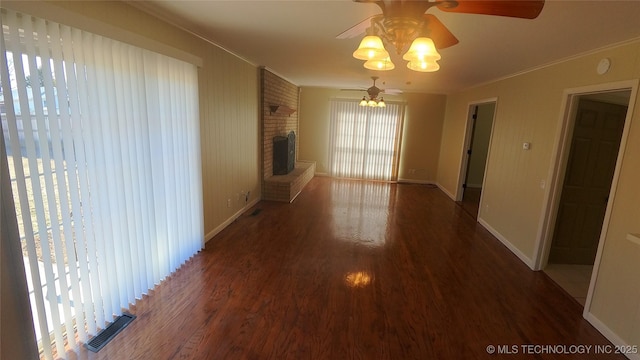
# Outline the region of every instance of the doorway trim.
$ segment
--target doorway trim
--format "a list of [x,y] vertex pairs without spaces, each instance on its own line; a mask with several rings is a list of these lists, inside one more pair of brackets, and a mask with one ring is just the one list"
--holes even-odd
[[[468,103],[467,108],[468,110],[466,120],[465,135],[461,152],[462,156],[462,160],[460,166],[459,176],[456,194],[455,201],[461,201],[463,196],[464,191],[463,187],[467,174],[470,156],[468,156],[467,151],[471,145],[473,128],[474,122],[472,118],[475,106],[492,103],[494,104],[494,112],[489,141],[487,157],[485,164],[485,173],[483,179],[483,183],[486,176],[486,167],[489,161],[491,154],[491,145],[493,136],[493,132],[495,128],[495,121],[497,117],[498,103],[498,98],[496,97],[474,101]],[[480,210],[482,203],[482,195],[481,193],[480,204]]]
[[597,280],[597,276],[610,219],[612,207],[615,202],[615,196],[618,183],[621,165],[625,151],[630,126],[638,91],[639,80],[635,79],[567,89],[564,90],[559,122],[552,154],[552,162],[547,179],[548,186],[543,203],[541,221],[538,230],[536,246],[537,252],[534,261],[535,266],[534,270],[541,270],[546,266],[552,242],[554,227],[561,195],[563,181],[566,170],[579,98],[585,95],[622,91],[631,91],[623,132],[618,152],[609,196],[610,200],[607,204],[592,274],[583,314],[585,318],[589,313],[594,287]]

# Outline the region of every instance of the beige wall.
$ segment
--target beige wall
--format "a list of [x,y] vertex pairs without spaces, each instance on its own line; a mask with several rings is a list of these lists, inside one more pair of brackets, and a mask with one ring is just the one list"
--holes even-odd
[[[565,89],[636,79],[640,78],[640,40],[577,58],[452,95],[447,100],[447,111],[444,124],[438,171],[438,184],[455,196],[457,191],[468,103],[488,98],[498,97],[494,129],[483,192],[483,205],[480,211],[480,220],[509,247],[533,268],[537,253],[537,243],[540,239],[539,231],[543,221],[545,200],[549,194],[548,187],[541,188],[541,181],[550,184],[555,159],[553,150],[558,140],[562,116],[561,111]],[[604,240],[604,246],[589,317],[594,324],[602,323],[600,329],[610,337],[632,345],[640,343],[640,246],[625,240],[627,233],[640,233],[640,192],[636,189],[640,182],[640,102],[635,108],[631,121],[627,145],[622,163],[618,187],[611,205],[612,213],[610,224]],[[611,58],[612,69],[604,75],[596,74],[596,66],[603,57]],[[524,141],[532,143],[529,151],[521,150]]]
[[[436,179],[437,164],[440,145],[440,138],[444,116],[446,96],[441,95],[409,93],[395,96],[384,95],[385,101],[404,101],[407,105],[403,133],[399,172],[399,179],[414,182],[434,183]],[[304,87],[301,89],[300,102],[299,131],[300,143],[298,159],[303,160],[316,161],[317,173],[329,173],[328,165],[329,123],[329,101],[333,98],[351,98],[358,99],[362,98],[362,92],[348,92],[335,89]]]

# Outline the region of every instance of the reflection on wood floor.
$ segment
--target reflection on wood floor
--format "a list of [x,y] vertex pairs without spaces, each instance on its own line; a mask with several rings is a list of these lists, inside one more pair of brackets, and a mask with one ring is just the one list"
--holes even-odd
[[[531,270],[439,190],[423,185],[391,184],[314,178],[293,203],[261,202],[206,244],[206,248],[131,309],[138,318],[96,355],[83,349],[70,357],[97,359],[490,359],[498,357],[487,353],[488,345],[610,344],[607,340],[582,318],[582,308],[545,275]],[[523,356],[528,359],[595,359],[593,354]],[[598,354],[598,358],[625,359],[621,356]]]

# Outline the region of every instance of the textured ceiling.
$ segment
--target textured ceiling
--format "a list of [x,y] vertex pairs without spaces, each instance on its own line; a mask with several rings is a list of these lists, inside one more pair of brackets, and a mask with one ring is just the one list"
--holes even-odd
[[381,12],[376,4],[358,3],[347,0],[321,1],[308,0],[286,1],[133,1],[133,5],[197,34],[258,66],[265,66],[298,86],[313,86],[335,88],[358,88],[371,86],[371,75],[380,76],[379,86],[413,92],[450,93],[614,44],[640,38],[640,0],[604,1],[547,0],[539,17],[531,20],[482,15],[446,13],[432,7],[427,13],[435,15],[461,41],[457,45],[441,50],[440,71],[433,73],[420,73],[409,70],[398,55],[391,55],[397,69],[385,72],[376,72],[362,68],[362,61],[354,59],[350,54],[357,48],[361,37],[341,40],[335,38],[340,33],[370,16]]

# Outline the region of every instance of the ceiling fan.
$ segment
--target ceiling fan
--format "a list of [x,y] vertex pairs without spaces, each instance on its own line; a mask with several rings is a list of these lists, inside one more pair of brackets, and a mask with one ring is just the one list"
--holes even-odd
[[393,0],[352,0],[361,3],[374,3],[381,8],[382,14],[375,15],[366,19],[338,35],[338,39],[354,38],[368,31],[395,45],[397,53],[401,54],[406,45],[410,44],[413,39],[419,36],[426,36],[432,39],[438,49],[447,48],[460,42],[435,15],[425,13],[431,8],[435,7],[442,11],[456,13],[479,14],[530,19],[536,18],[542,10],[546,0]]
[[[377,76],[372,76],[373,85],[365,90],[369,97],[368,101],[364,96],[360,104],[362,106],[376,106],[383,107],[385,106],[383,97],[377,98],[381,93],[390,94],[400,94],[403,92],[398,89],[381,89],[376,86],[376,81],[380,78]],[[365,89],[340,89],[346,91],[361,91]]]
[[[435,15],[425,13],[433,6],[445,12],[490,15],[529,19],[535,19],[542,10],[545,0],[352,0],[361,3],[373,3],[381,8],[383,14],[373,15],[338,35],[338,39],[352,38],[367,33],[353,56],[358,59],[365,60],[364,67],[373,70],[390,70],[395,67],[384,47],[383,42],[394,46],[398,55],[403,55],[403,59],[410,61],[407,65],[411,70],[427,72],[436,71],[440,68],[436,61],[441,58],[436,49],[444,49],[460,42]],[[411,44],[408,52],[405,48]]]
[[397,89],[381,89],[376,86],[376,81],[380,78],[377,76],[370,76],[373,81],[373,85],[370,87],[365,89],[364,87],[356,89],[357,88],[345,89],[340,89],[343,91],[361,91],[366,90],[370,98],[376,98],[382,93],[392,95],[401,94],[403,90]]

